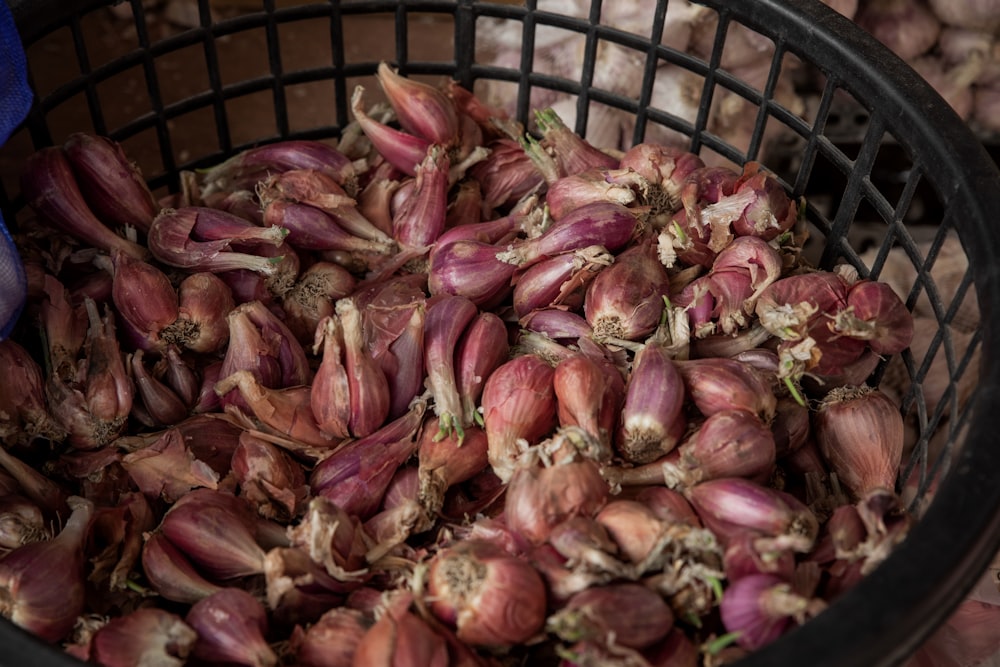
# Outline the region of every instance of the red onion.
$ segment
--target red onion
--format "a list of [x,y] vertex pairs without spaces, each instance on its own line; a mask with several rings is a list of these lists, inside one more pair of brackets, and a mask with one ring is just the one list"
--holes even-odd
[[97,218],[84,199],[63,148],[53,146],[37,150],[26,160],[21,179],[21,190],[28,204],[44,222],[69,235],[91,246],[108,252],[117,249],[137,259],[145,259],[149,254],[146,249],[134,242],[118,235]]
[[858,498],[878,489],[890,492],[894,490],[904,444],[904,428],[902,416],[897,406],[883,391],[863,385],[838,388],[831,391],[817,409],[813,425],[816,441],[824,457],[843,484]]
[[162,209],[153,221],[148,238],[149,249],[155,258],[164,264],[193,271],[210,271],[214,272],[247,269],[267,276],[277,271],[278,262],[276,258],[232,250],[234,242],[245,242],[252,236],[257,238],[259,243],[280,244],[287,233],[284,229],[276,227],[268,228],[257,227],[236,216],[216,209],[194,206],[177,209]]
[[592,168],[581,172],[567,174],[549,184],[545,194],[546,205],[553,220],[559,220],[572,210],[582,205],[597,201],[611,201],[627,206],[636,201],[636,189],[643,187],[646,182],[633,171],[628,169],[602,168]]
[[584,304],[585,317],[593,329],[596,340],[642,340],[655,330],[660,321],[665,299],[669,292],[669,278],[665,269],[658,259],[655,246],[648,240],[631,246],[617,255],[613,264],[600,271],[587,288]]
[[337,449],[313,468],[308,481],[314,495],[323,496],[333,501],[350,514],[366,520],[376,512],[387,487],[398,467],[417,450],[415,435],[422,422],[427,407],[425,401],[415,401],[407,413],[383,426],[368,436],[351,441]]
[[728,632],[738,633],[736,639],[739,645],[749,650],[756,650],[776,640],[795,623],[801,623],[824,609],[826,605],[821,600],[804,597],[794,592],[790,584],[776,575],[760,574],[743,577],[728,585],[720,605],[721,618]]
[[668,488],[683,489],[709,479],[724,477],[743,477],[765,483],[774,470],[776,453],[773,435],[769,427],[755,415],[744,410],[735,409],[715,412],[699,425],[693,436],[678,447],[676,461],[669,460],[663,463],[663,472]]
[[192,604],[221,589],[220,585],[208,581],[195,567],[191,561],[160,532],[153,532],[145,538],[141,559],[143,570],[153,589],[164,599],[185,604]]
[[454,434],[443,438],[438,438],[435,430],[425,425],[417,450],[418,462],[419,498],[421,503],[432,516],[439,512],[444,502],[445,492],[452,486],[468,480],[488,467],[488,441],[485,431],[478,427],[467,428],[460,443]]
[[573,596],[554,614],[549,617],[546,623],[547,629],[567,641],[593,641],[601,645],[618,646],[640,649],[649,647],[666,637],[673,625],[673,614],[670,608],[658,594],[639,584],[631,583],[617,583],[589,588]]
[[432,143],[448,146],[457,142],[459,128],[457,111],[451,100],[444,92],[437,88],[400,75],[384,62],[380,62],[377,72],[377,79],[393,108],[400,124],[407,132],[423,138]]
[[90,642],[89,661],[107,667],[129,667],[141,664],[154,664],[166,667],[184,665],[198,638],[197,632],[175,614],[155,607],[144,607],[110,620],[95,633]]
[[279,199],[275,199],[265,203],[263,218],[265,224],[284,231],[287,236],[287,244],[298,250],[324,251],[335,250],[355,253],[388,254],[392,251],[391,240],[384,236],[374,240],[360,236],[347,228],[346,211],[354,211],[353,208],[331,211],[304,203]]
[[478,309],[472,301],[464,296],[440,295],[428,303],[424,332],[424,361],[427,374],[426,384],[434,400],[434,408],[439,420],[439,429],[442,434],[457,433],[460,441],[465,426],[472,424],[464,421],[464,413],[455,373],[455,350],[464,332],[477,315]]
[[523,318],[535,310],[562,305],[577,307],[582,304],[587,287],[603,268],[613,263],[614,257],[601,246],[592,246],[554,256],[543,260],[514,275],[513,306],[516,313]]
[[112,292],[113,301],[119,315],[143,337],[143,343],[151,348],[162,345],[159,340],[161,332],[179,317],[178,295],[165,273],[151,263],[136,259],[116,249],[111,255],[114,274]]
[[485,382],[499,366],[507,360],[510,353],[507,326],[499,316],[491,312],[480,312],[468,325],[456,347],[454,360],[455,372],[455,379],[462,407],[462,424],[482,423],[482,416],[478,409]]
[[241,664],[251,667],[272,667],[278,664],[278,657],[267,643],[268,622],[266,610],[261,602],[241,588],[225,588],[195,603],[187,612],[185,620],[199,635],[192,652],[193,657],[203,661]]
[[439,619],[455,627],[458,639],[472,645],[499,648],[523,644],[541,631],[544,625],[547,603],[545,587],[540,574],[526,561],[510,555],[488,542],[464,540],[437,552],[428,565],[426,589],[428,607]]
[[519,439],[533,445],[552,430],[556,420],[556,402],[553,384],[554,370],[547,362],[531,354],[517,356],[501,365],[490,375],[484,386],[481,399],[485,432],[488,438],[489,459],[494,471],[502,480],[507,481],[516,467],[515,461],[519,453]]
[[402,248],[425,253],[444,231],[447,211],[447,192],[449,185],[449,156],[442,146],[434,144],[429,147],[426,155],[417,166],[415,172],[415,182],[413,190],[393,216],[393,237]]
[[[4,385],[0,390],[0,434],[8,443],[22,439],[30,440],[37,436],[48,437],[58,440],[66,436],[64,431],[53,419],[49,412],[44,389],[44,377],[42,368],[22,345],[9,338],[0,342],[0,362],[6,373]],[[57,374],[54,368],[51,374]]]
[[664,345],[649,342],[636,355],[627,381],[625,398],[615,443],[619,455],[633,463],[649,463],[670,451],[681,441],[687,422],[683,410],[685,392],[683,379],[668,349]]
[[726,536],[749,529],[771,537],[778,548],[789,548],[799,552],[809,552],[818,536],[819,523],[811,511],[804,505],[788,495],[744,478],[731,477],[704,481],[687,489],[685,494],[707,526],[724,541]]
[[352,667],[355,651],[362,638],[374,621],[361,611],[344,607],[336,607],[326,612],[316,622],[304,627],[298,624],[293,630],[289,642],[290,650],[295,657],[296,663],[302,667]]
[[574,437],[572,429],[561,429],[553,438],[539,446],[544,449],[552,447],[565,458],[545,466],[529,459],[513,470],[507,486],[505,502],[505,515],[508,527],[528,541],[537,544],[545,541],[554,527],[572,516],[591,516],[602,508],[610,496],[610,490],[596,462],[577,453],[577,445],[570,439]]
[[112,139],[81,132],[74,132],[67,137],[63,144],[65,155],[71,166],[84,199],[97,217],[107,224],[122,228],[133,227],[143,232],[147,232],[154,217],[159,210],[138,166],[129,160],[121,145]]
[[708,417],[720,411],[738,409],[747,411],[767,423],[774,417],[778,401],[766,376],[747,363],[733,359],[711,357],[700,359],[674,361],[684,382],[686,397],[691,400],[703,416]]
[[562,219],[547,229],[541,236],[514,242],[509,249],[497,255],[501,260],[520,266],[529,266],[549,256],[598,245],[613,253],[623,249],[632,240],[637,224],[636,211],[611,202],[595,202],[575,209]]
[[72,629],[85,606],[85,546],[95,507],[91,501],[78,497],[72,497],[67,501],[72,511],[60,533],[48,540],[29,543],[9,552],[0,559],[0,592],[2,596],[0,615],[47,642],[54,643],[64,639]]
[[478,306],[488,308],[499,304],[509,295],[511,280],[517,267],[497,259],[498,248],[492,244],[467,239],[453,241],[443,245],[438,244],[431,253],[428,274],[429,291],[431,295],[445,294],[465,296]]
[[264,551],[256,542],[254,521],[249,505],[227,492],[208,489],[195,489],[184,495],[165,514],[159,528],[169,541],[180,550],[207,574],[219,580],[233,579],[263,572]]
[[211,168],[202,177],[206,187],[206,195],[216,190],[229,190],[238,189],[241,183],[251,187],[268,175],[295,169],[308,169],[320,171],[330,176],[351,194],[356,186],[354,166],[350,159],[331,145],[319,141],[307,140],[284,140],[247,149]]
[[553,387],[557,403],[557,413],[560,426],[577,426],[586,431],[601,447],[600,461],[610,460],[612,453],[612,442],[621,408],[624,383],[617,370],[604,368],[599,362],[582,352],[578,352],[556,363],[553,379]]
[[450,663],[447,641],[425,620],[410,609],[412,595],[407,591],[398,591],[375,622],[362,637],[355,651],[353,665],[362,665],[374,667],[447,667]]
[[597,149],[566,126],[555,111],[550,108],[536,111],[535,119],[542,136],[541,145],[553,153],[560,176],[576,174],[591,168],[618,168],[619,160]]

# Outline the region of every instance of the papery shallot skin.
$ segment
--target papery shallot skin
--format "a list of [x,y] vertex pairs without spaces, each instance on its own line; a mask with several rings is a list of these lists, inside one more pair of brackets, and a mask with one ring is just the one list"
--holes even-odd
[[647,181],[647,191],[641,194],[643,202],[651,205],[651,215],[654,219],[658,216],[667,217],[680,207],[680,190],[686,176],[693,171],[705,166],[703,160],[695,154],[680,148],[648,142],[643,142],[632,147],[621,157],[620,168],[633,170]]

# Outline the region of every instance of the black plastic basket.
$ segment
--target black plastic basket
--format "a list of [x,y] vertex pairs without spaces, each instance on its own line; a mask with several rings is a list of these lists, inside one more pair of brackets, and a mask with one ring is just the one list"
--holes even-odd
[[[83,27],[92,11],[106,11],[101,0],[16,0],[10,2],[27,50],[35,83],[45,74],[34,57],[58,33],[72,43],[80,74],[40,91],[32,112],[0,157],[15,160],[31,149],[61,141],[70,130],[93,130],[122,142],[128,152],[143,152],[139,161],[152,186],[164,192],[178,188],[180,171],[211,165],[249,145],[291,138],[334,139],[350,120],[348,100],[354,84],[374,74],[379,59],[351,60],[344,46],[356,18],[376,14],[388,17],[395,34],[366,37],[380,42],[402,74],[426,78],[452,77],[470,90],[489,78],[510,83],[520,121],[530,119],[530,91],[541,86],[577,96],[576,131],[586,130],[591,102],[632,112],[637,120],[632,142],[642,141],[647,127],[662,125],[688,135],[693,151],[713,152],[740,165],[748,159],[768,160],[764,129],[778,123],[794,147],[794,161],[773,167],[794,196],[824,193],[828,206],[808,205],[818,261],[825,269],[842,260],[855,265],[863,275],[877,277],[890,247],[903,248],[917,275],[907,304],[926,293],[940,328],[933,347],[945,355],[951,382],[944,401],[950,416],[926,410],[921,389],[928,364],[906,352],[902,355],[912,382],[902,406],[920,428],[915,453],[901,480],[922,497],[937,474],[942,476],[932,502],[906,539],[882,565],[813,620],[739,663],[743,667],[771,665],[849,666],[898,664],[914,651],[963,599],[1000,545],[1000,454],[993,421],[1000,412],[1000,370],[997,361],[1000,290],[1000,174],[974,135],[931,88],[900,60],[845,18],[815,0],[701,0],[720,15],[712,56],[706,61],[659,44],[670,2],[659,0],[644,35],[623,32],[598,23],[602,2],[594,0],[588,19],[540,11],[535,0],[519,5],[457,0],[322,2],[295,6],[264,0],[260,8],[214,22],[208,0],[198,0],[200,25],[158,39],[149,33],[141,0],[131,0],[136,42],[112,60],[93,63]],[[756,88],[719,66],[730,24],[741,24],[772,39],[775,53],[766,83]],[[648,105],[658,64],[692,70],[704,79],[701,108],[693,120],[676,117]],[[596,49],[603,40],[634,50],[644,64],[642,94],[629,99],[592,86]],[[534,35],[544,25],[586,36],[585,58],[578,76],[569,79],[532,70]],[[707,130],[713,95],[731,90],[749,102],[757,122],[747,146],[731,146]],[[772,93],[791,54],[823,75],[816,107],[804,119],[778,103]],[[279,41],[283,26],[296,21],[322,21],[327,26],[329,57],[295,70],[285,66]],[[246,31],[264,31],[267,68],[251,77],[228,81],[220,75],[219,56],[222,41]],[[8,623],[0,623],[0,663],[8,666],[79,664]],[[477,40],[496,18],[523,26],[522,67],[501,69],[477,58]],[[171,101],[158,63],[184,49],[199,51],[207,84],[202,93]],[[949,232],[957,232],[970,266],[955,295],[946,298],[930,276],[942,241]],[[846,152],[825,129],[837,99],[845,94],[867,111],[863,141]],[[438,18],[454,36],[454,54],[442,60],[420,59],[411,53],[409,36],[421,29],[417,17]],[[296,126],[291,88],[321,82],[331,84],[326,122],[307,127]],[[144,100],[142,111],[122,119],[123,110],[103,107],[101,90],[125,72],[137,72],[146,85],[135,94]],[[231,104],[242,99],[273,106],[273,127],[252,138],[233,136]],[[980,322],[969,347],[962,351],[953,344],[953,321],[965,296],[978,299]],[[873,264],[864,263],[852,233],[860,217],[878,222]],[[13,175],[5,171],[0,186],[0,205],[10,221],[25,212]],[[873,177],[890,152],[906,159],[903,182],[886,189]],[[214,145],[191,146],[177,128],[193,116],[217,140]],[[978,382],[969,401],[960,401],[954,383],[969,371],[976,351],[981,351]],[[914,220],[911,209],[917,192],[934,200],[934,218]],[[937,457],[927,455],[931,436],[946,431],[949,443]],[[932,244],[918,247],[915,238],[920,225]]]

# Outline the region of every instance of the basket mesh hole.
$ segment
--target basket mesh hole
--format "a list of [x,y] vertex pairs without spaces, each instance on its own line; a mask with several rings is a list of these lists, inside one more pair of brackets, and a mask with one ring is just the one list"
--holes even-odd
[[871,179],[891,203],[897,206],[904,221],[922,225],[939,225],[944,215],[940,199],[926,179],[920,177],[921,170],[907,150],[891,136],[887,134],[885,140],[881,143],[872,168]]
[[[33,44],[26,47],[27,60],[30,65],[35,92],[39,98],[44,98],[60,87],[76,79],[80,73],[78,60],[73,54],[73,36],[67,27],[52,32]],[[67,61],[72,66],[66,67]]]
[[[772,39],[739,23],[731,22],[728,26],[725,43],[721,54],[720,67],[729,71],[752,73],[753,68],[746,68],[746,62],[767,62],[774,53],[775,45]],[[710,36],[714,39],[715,35],[713,30]],[[766,79],[766,67],[764,73]]]
[[649,102],[650,120],[646,134],[647,141],[655,141],[685,145],[690,143],[689,135],[693,132],[701,101],[705,83],[704,77],[679,65],[664,63],[658,66],[658,73],[653,85]]
[[[630,140],[634,127],[634,116],[623,112],[619,109],[599,102],[591,101],[588,106],[586,127],[583,136],[593,145],[602,148],[616,148],[622,146],[623,142]],[[577,106],[575,100],[570,99],[565,102],[556,104],[553,108],[566,125],[574,130],[579,131],[577,123]]]
[[238,32],[218,38],[215,43],[217,52],[218,63],[218,73],[223,86],[231,85],[268,71],[267,42],[264,30],[259,29]]
[[113,76],[99,83],[96,88],[104,121],[110,132],[123,126],[137,118],[153,111],[143,70],[139,66]]
[[20,188],[20,175],[22,168],[22,162],[17,156],[30,154],[34,149],[29,136],[27,132],[15,132],[4,146],[4,152],[0,153],[0,190],[5,193],[17,192]]
[[477,79],[473,85],[473,90],[474,94],[488,104],[507,111],[513,113],[514,107],[510,100],[517,100],[518,90],[518,84],[511,82],[488,79]]
[[203,54],[203,48],[198,45],[163,54],[155,60],[155,67],[157,74],[161,97],[165,106],[184,99],[194,94],[209,90],[208,73]]
[[124,139],[120,142],[126,154],[138,166],[145,178],[149,179],[165,173],[166,169],[161,155],[160,146],[156,131],[151,128]]
[[[293,72],[312,69],[319,64],[332,62],[332,53],[329,35],[329,19],[311,19],[309,20],[300,20],[287,24],[278,24],[278,41],[280,46],[281,64],[284,72]],[[306,50],[301,49],[301,40],[307,40],[310,48]],[[258,68],[258,72],[265,68]]]
[[833,95],[823,131],[824,135],[839,145],[848,157],[853,160],[858,156],[863,139],[869,127],[870,117],[868,112],[850,93],[845,90],[838,88]]
[[[202,108],[179,116],[168,121],[167,126],[170,131],[172,143],[172,153],[174,161],[178,164],[184,164],[220,150],[213,113],[210,108]],[[248,141],[248,137],[234,139]],[[265,108],[259,101],[256,105]],[[263,118],[260,123],[263,127]],[[230,107],[230,113],[234,112]]]
[[[126,2],[115,8],[114,12],[108,9],[99,9],[82,17],[81,26],[85,33],[92,36],[86,45],[91,66],[95,68],[115,60],[139,48],[138,38],[135,26],[135,21],[131,6]],[[106,14],[113,14],[116,18],[110,31],[106,29]]]
[[446,43],[452,41],[454,37],[454,17],[450,14],[417,12],[408,14],[407,19],[407,29],[409,34],[420,34],[425,37],[430,33],[440,37],[441,41],[426,39],[410,40],[408,44],[408,59],[412,61],[439,62],[446,62],[451,60],[452,54],[436,47],[442,42]]
[[[363,63],[377,63],[382,60],[394,60],[396,56],[394,37],[383,32],[376,32],[376,26],[384,30],[385,23],[392,23],[393,15],[389,13],[378,14],[374,13],[356,19],[352,24],[350,29],[345,29],[343,35],[343,44],[346,60],[354,65],[359,65]],[[372,37],[376,34],[382,36],[378,40]]]
[[61,104],[52,108],[46,116],[46,121],[54,143],[61,143],[73,131],[95,132],[94,121],[90,114],[85,95],[81,93],[71,97]]
[[[474,55],[478,63],[492,63],[493,58],[500,53],[506,54],[513,51],[520,52],[520,47],[523,25],[521,21],[488,17],[478,17],[476,21],[476,47]],[[506,63],[502,66],[515,66]]]
[[639,95],[642,81],[642,73],[645,66],[646,56],[643,52],[606,40],[599,40],[597,45],[592,87],[618,94],[631,99],[636,99]]
[[336,97],[333,81],[325,80],[295,85],[290,85],[286,87],[289,124],[291,132],[305,131],[319,127],[328,126],[336,123],[334,110]]
[[[231,125],[231,140],[234,145],[239,145],[253,143],[268,136],[266,128],[276,128],[276,122],[273,97],[269,90],[229,99],[226,103],[226,113],[231,117],[240,117],[245,121],[239,124]],[[214,131],[214,123],[208,118],[204,118],[205,130]],[[209,151],[201,151],[203,155]],[[192,127],[192,133],[197,131]]]
[[[578,32],[545,25],[536,25],[535,30],[535,49],[531,71],[537,74],[554,76],[579,82],[581,78],[586,42],[585,36]],[[517,59],[510,65],[517,69],[521,69],[520,54],[520,45],[514,41],[513,55]]]

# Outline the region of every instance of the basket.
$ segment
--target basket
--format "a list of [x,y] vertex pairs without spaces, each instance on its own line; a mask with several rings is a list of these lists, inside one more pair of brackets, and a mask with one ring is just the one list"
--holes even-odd
[[[405,75],[430,80],[451,77],[473,91],[489,80],[506,83],[520,121],[530,120],[532,90],[550,90],[575,96],[576,132],[584,133],[595,110],[603,105],[634,115],[633,143],[664,128],[689,138],[691,150],[739,164],[756,159],[773,168],[794,197],[806,195],[816,261],[823,269],[846,260],[864,276],[879,277],[892,248],[914,267],[916,279],[908,284],[908,307],[925,303],[938,330],[927,355],[901,354],[908,387],[901,396],[903,410],[916,430],[916,446],[900,478],[918,504],[935,491],[920,521],[884,563],[819,616],[738,663],[743,667],[808,664],[814,667],[899,664],[920,645],[972,588],[1000,545],[1000,448],[996,447],[994,419],[1000,408],[1000,370],[997,363],[1000,279],[996,258],[1000,250],[1000,174],[979,141],[934,91],[900,60],[845,18],[815,0],[700,0],[719,17],[710,56],[702,59],[659,43],[664,23],[677,2],[658,1],[642,35],[599,24],[600,0],[581,18],[546,11],[533,0],[524,5],[466,0],[366,0],[304,4],[264,0],[238,15],[217,19],[209,0],[198,0],[198,25],[166,35],[151,34],[141,0],[130,0],[132,25],[108,59],[98,61],[86,28],[93,11],[107,11],[100,0],[15,0],[10,3],[25,45],[38,98],[27,120],[1,153],[0,206],[10,222],[24,216],[17,186],[17,163],[32,149],[61,141],[71,130],[95,131],[120,141],[159,193],[178,190],[180,171],[212,165],[244,148],[281,139],[334,139],[350,121],[349,96],[355,84],[370,81],[381,59],[387,59]],[[773,56],[764,81],[746,82],[723,66],[728,32],[741,26],[773,41]],[[659,66],[688,69],[702,82],[699,112],[689,119],[650,105]],[[583,67],[571,77],[533,68],[535,35],[543,27],[585,37]],[[625,96],[595,86],[595,52],[606,41],[630,50],[643,68],[639,95]],[[5,622],[0,624],[1,663],[20,666],[81,664]],[[797,59],[823,77],[815,107],[801,114],[781,104],[774,92]],[[744,145],[732,145],[712,129],[713,99],[725,93],[742,98],[753,126]],[[498,22],[517,25],[524,37],[519,66],[501,67],[481,58],[476,45]],[[313,63],[293,63],[283,58],[282,30],[294,22],[310,22],[323,37]],[[863,140],[849,149],[838,144],[832,115],[844,97],[866,110]],[[956,233],[969,265],[951,288],[938,285],[933,268],[947,237]],[[259,72],[234,78],[225,45],[248,35],[260,37]],[[50,39],[70,44],[80,75],[56,81],[43,65]],[[412,48],[413,36],[433,22],[455,46],[445,59],[426,57]],[[198,62],[196,93],[178,98],[171,90],[171,65],[183,53]],[[934,356],[942,358],[949,381],[935,410],[928,410],[923,384]],[[110,108],[103,101],[108,87],[138,81],[134,109]],[[963,302],[978,300],[979,316],[967,346],[955,343]],[[258,136],[239,136],[232,118],[249,110],[262,113],[267,121]],[[888,160],[905,160],[904,180],[886,187],[875,176]],[[355,31],[374,15],[395,29],[384,41]],[[770,164],[766,132],[779,127],[788,159]],[[298,99],[320,95],[323,120],[302,122]],[[969,397],[956,389],[964,375],[979,372]],[[860,246],[856,232],[860,221],[877,225]],[[889,364],[882,362],[873,379],[881,379]]]

